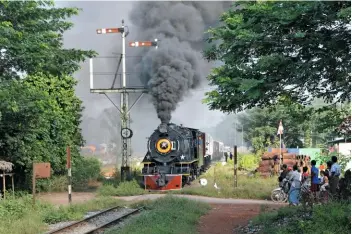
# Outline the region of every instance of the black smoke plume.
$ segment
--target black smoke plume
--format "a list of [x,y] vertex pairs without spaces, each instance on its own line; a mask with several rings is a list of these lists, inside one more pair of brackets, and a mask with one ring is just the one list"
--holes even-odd
[[157,111],[158,116],[162,123],[168,123],[171,119],[171,114],[176,108],[178,103],[182,101],[185,95],[198,86],[206,75],[202,73],[206,62],[203,60],[200,52],[204,46],[204,32],[207,26],[216,22],[218,18],[225,8],[230,6],[230,2],[140,2],[136,3],[130,14],[130,18],[138,31],[138,40],[152,40],[158,37],[158,49],[149,48],[140,50],[140,54],[141,58],[136,68],[141,77],[142,82],[148,87],[149,93],[153,99],[153,103]]

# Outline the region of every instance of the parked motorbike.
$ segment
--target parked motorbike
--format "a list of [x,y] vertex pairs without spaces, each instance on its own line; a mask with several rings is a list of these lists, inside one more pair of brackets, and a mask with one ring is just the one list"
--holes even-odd
[[285,178],[281,183],[280,181],[280,186],[272,191],[271,196],[272,201],[275,202],[279,203],[283,203],[287,202],[288,198],[289,185],[287,180]]

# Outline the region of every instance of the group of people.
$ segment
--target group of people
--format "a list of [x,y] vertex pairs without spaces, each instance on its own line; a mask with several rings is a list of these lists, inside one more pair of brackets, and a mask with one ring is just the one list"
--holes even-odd
[[[330,161],[327,162],[327,167],[325,171],[320,167],[320,172],[316,165],[316,161],[314,160],[311,161],[311,169],[309,174],[309,169],[306,165],[302,170],[302,174],[297,164],[292,167],[288,167],[284,164],[282,168],[283,170],[279,177],[280,186],[289,194],[289,203],[292,205],[299,205],[299,197],[301,190],[303,186],[312,192],[316,199],[318,192],[323,193],[323,197],[326,202],[327,200],[329,191],[332,195],[336,195],[340,180],[339,179],[341,172],[341,166],[338,164],[336,156],[332,156]],[[346,170],[344,181],[343,183],[350,188],[350,170]]]

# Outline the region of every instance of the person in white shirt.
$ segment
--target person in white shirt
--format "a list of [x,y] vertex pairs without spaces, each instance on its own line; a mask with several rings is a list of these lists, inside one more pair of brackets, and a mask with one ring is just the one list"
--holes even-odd
[[293,166],[293,171],[287,176],[289,176],[289,180],[291,183],[291,185],[289,193],[289,202],[290,204],[295,206],[299,204],[299,195],[301,187],[301,175],[298,171],[298,166],[296,165]]
[[337,186],[338,186],[339,178],[341,174],[341,167],[337,162],[337,157],[335,156],[330,157],[333,164],[332,163],[330,174],[331,176],[329,180],[330,182],[330,190],[333,195],[336,194]]

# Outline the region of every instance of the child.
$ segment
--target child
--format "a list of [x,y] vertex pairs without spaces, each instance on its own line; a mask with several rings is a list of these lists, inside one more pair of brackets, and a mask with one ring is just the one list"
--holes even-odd
[[320,189],[320,191],[325,191],[328,189],[326,188],[329,184],[329,178],[328,180],[329,173],[325,171],[320,171],[320,174],[323,179],[322,180],[322,185]]
[[323,181],[321,186],[320,189],[320,193],[322,193],[322,202],[325,203],[328,201],[328,193],[327,189],[329,185],[329,181],[328,176],[329,176],[329,172],[325,171],[320,171],[320,175],[322,176],[322,181]]

